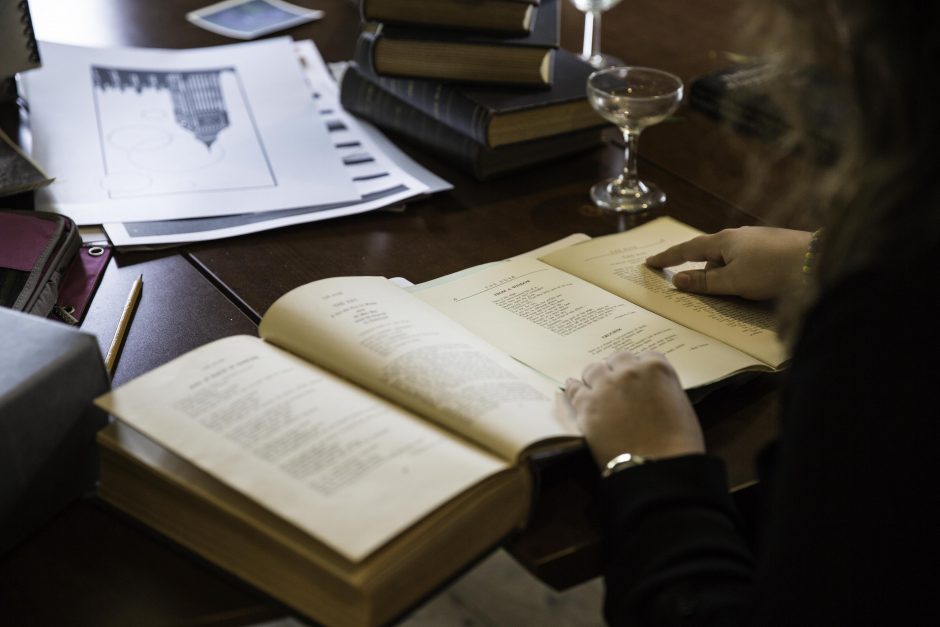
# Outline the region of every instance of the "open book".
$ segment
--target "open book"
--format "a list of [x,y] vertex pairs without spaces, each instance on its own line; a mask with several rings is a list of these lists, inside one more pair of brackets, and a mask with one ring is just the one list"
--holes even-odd
[[770,305],[737,298],[694,295],[677,290],[670,281],[675,272],[704,264],[690,264],[664,271],[653,270],[643,263],[647,257],[702,233],[667,216],[622,233],[595,238],[580,234],[512,259],[471,268],[412,288],[413,293],[480,337],[560,384],[568,377],[578,377],[585,366],[623,349],[639,352],[652,349],[666,355],[686,389],[698,388],[747,370],[776,371],[786,360],[786,353],[776,334],[776,322]]
[[[329,278],[297,288],[276,301],[262,319],[258,338],[236,336],[205,345],[97,399],[99,404],[121,420],[101,434],[101,497],[318,621],[330,624],[377,624],[393,618],[525,522],[532,491],[524,462],[531,450],[579,443],[577,430],[558,395],[558,382],[616,350],[654,348],[667,354],[687,387],[702,385],[743,370],[776,367],[783,358],[762,313],[735,301],[687,298],[673,291],[664,277],[638,265],[647,254],[695,234],[674,221],[659,220],[629,232],[476,268],[406,290],[381,277]],[[614,288],[650,309],[675,310],[675,318],[697,319],[706,335],[659,316],[612,293]]]

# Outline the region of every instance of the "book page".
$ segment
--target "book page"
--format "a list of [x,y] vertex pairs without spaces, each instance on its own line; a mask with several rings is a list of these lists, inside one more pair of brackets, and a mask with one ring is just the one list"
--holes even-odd
[[508,460],[514,460],[531,444],[555,438],[578,436],[578,430],[562,407],[556,405],[556,387],[399,287],[380,277],[342,277],[321,280],[296,288],[276,301],[263,318],[258,332],[266,340],[334,372],[476,442]]
[[358,562],[444,502],[508,465],[384,400],[256,338],[235,336],[205,345],[97,399],[96,403],[134,428],[352,560]]
[[760,366],[758,361],[721,343],[659,316],[565,272],[530,257],[519,257],[501,263],[489,264],[472,274],[464,273],[452,280],[440,279],[413,287],[415,295],[486,340],[561,385],[567,377],[579,378],[585,366],[624,349],[635,351],[656,350],[666,355],[676,369],[685,388],[699,387],[739,371]]
[[[769,305],[734,297],[696,295],[680,291],[671,284],[671,277],[677,269],[664,272],[645,266],[646,258],[669,247],[686,241],[703,233],[665,216],[628,231],[598,238],[543,256],[542,260],[674,321],[708,335],[751,355],[774,368],[779,367],[786,359],[786,352],[776,333],[776,320]],[[678,269],[701,267],[705,264],[687,264]]]

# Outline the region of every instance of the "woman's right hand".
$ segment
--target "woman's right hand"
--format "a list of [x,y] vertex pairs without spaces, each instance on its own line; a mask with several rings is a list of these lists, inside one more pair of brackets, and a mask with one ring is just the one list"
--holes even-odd
[[768,227],[743,227],[724,230],[716,234],[700,236],[652,256],[645,261],[652,268],[665,268],[693,261],[707,261],[704,269],[679,272],[673,278],[674,285],[681,290],[702,294],[735,295],[754,300],[775,299],[799,283],[804,256],[812,236],[810,232]]

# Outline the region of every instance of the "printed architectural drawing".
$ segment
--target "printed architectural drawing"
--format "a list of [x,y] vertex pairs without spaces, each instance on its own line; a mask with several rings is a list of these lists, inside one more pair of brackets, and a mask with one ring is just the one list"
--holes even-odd
[[103,183],[110,197],[121,197],[199,191],[215,191],[275,186],[276,182],[247,101],[240,87],[237,69],[230,67],[181,71],[169,71],[91,66],[92,82],[106,177]]

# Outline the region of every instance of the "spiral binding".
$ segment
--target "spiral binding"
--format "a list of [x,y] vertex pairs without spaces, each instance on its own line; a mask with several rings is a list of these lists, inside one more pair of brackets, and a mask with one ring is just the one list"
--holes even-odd
[[30,61],[38,64],[40,61],[40,57],[27,0],[19,0],[18,7],[20,11],[20,20],[22,25],[24,38],[29,55]]

